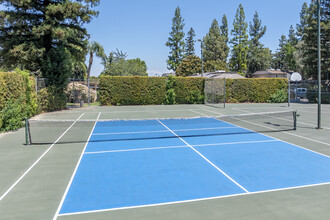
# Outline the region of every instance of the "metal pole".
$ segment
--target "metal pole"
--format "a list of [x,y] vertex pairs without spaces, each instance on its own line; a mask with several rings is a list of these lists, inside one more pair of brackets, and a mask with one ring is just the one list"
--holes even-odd
[[291,92],[291,88],[290,81],[288,78],[288,107],[290,107],[290,99],[291,93],[290,95]]
[[321,129],[321,47],[320,43],[321,39],[320,28],[320,0],[317,0],[317,42],[317,48],[318,66],[318,116],[317,129]]
[[75,78],[71,78],[72,81],[73,79],[72,83],[73,81],[73,97],[72,95],[73,99],[74,100],[72,100],[74,105],[75,102],[76,104],[76,100],[75,96],[76,98],[75,87]]
[[38,93],[38,77],[36,77],[36,88],[35,86],[36,90],[36,93]]
[[224,100],[223,105],[225,109],[226,105],[226,78],[224,78],[224,95],[223,93],[224,97]]
[[327,54],[326,65],[327,77],[327,81],[329,81],[329,73],[328,69],[329,61],[329,44],[330,42],[327,42],[326,46],[327,44]]
[[29,118],[25,117],[25,144],[26,146],[29,145],[28,129],[28,119]]
[[201,40],[201,70],[202,74],[201,72],[201,77],[203,77],[203,72],[204,74],[203,69],[203,40]]
[[87,81],[88,91],[88,104],[90,107],[90,82],[88,77]]
[[215,104],[214,95],[215,91],[215,87],[214,83],[215,79],[212,79],[212,104]]

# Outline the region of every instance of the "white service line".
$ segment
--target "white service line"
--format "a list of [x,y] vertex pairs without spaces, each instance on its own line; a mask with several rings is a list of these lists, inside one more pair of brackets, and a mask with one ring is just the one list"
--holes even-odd
[[224,115],[224,114],[217,112],[212,111],[205,109],[202,109],[202,110],[215,114],[222,116],[220,115]]
[[[152,150],[164,149],[181,148],[188,148],[189,146],[185,145],[180,146],[180,145],[176,146],[160,147],[141,148],[128,149],[118,150],[100,151],[90,152],[86,152],[83,154],[95,154],[108,153],[127,152],[133,151]],[[201,147],[214,146],[229,145],[240,144],[259,143],[277,142],[281,140],[277,140],[273,139],[275,140],[256,141],[235,142],[221,143],[208,144],[192,145],[191,146],[196,147]]]
[[[133,132],[123,132],[107,133],[97,133],[93,134],[93,136],[96,135],[104,135],[121,134],[132,134],[149,133],[166,132],[168,132],[168,130],[161,130],[157,131],[145,131],[137,132],[139,131]],[[204,130],[208,130],[225,129],[232,128],[234,129],[238,127],[232,126],[230,127],[220,127],[204,128],[188,129],[182,129],[172,130],[175,131],[193,131]]]
[[[299,121],[299,124],[310,125],[308,126],[316,127],[316,125],[311,124],[303,122],[302,123],[300,119]],[[244,110],[243,110],[236,108],[231,108],[237,111],[245,112],[248,113],[252,113],[252,112]],[[289,120],[277,117],[267,116],[270,117],[275,118],[280,120],[289,121]],[[327,129],[330,130],[330,128],[326,127],[322,127],[323,129]],[[303,110],[298,110],[301,111]]]
[[61,214],[58,216],[65,216],[78,215],[94,213],[106,212],[110,211],[123,210],[139,208],[151,207],[169,205],[180,204],[184,203],[202,201],[218,199],[219,199],[242,196],[248,196],[256,194],[261,194],[265,193],[278,192],[282,191],[298,189],[312,187],[321,186],[330,184],[330,182],[324,182],[326,183],[313,184],[300,186],[275,189],[245,193],[241,193],[228,195],[212,197],[203,198],[197,199],[185,200],[170,202],[152,204],[135,206],[124,207],[116,208],[102,209],[98,210],[86,211],[70,213]]
[[169,128],[159,120],[156,120],[176,136],[183,142],[188,146],[194,151],[198,154],[205,160],[215,168],[229,179],[240,188],[246,192],[247,193],[249,193],[249,191],[247,190],[242,186],[238,183],[232,178],[218,167],[214,164],[198,151],[184,140]]
[[189,110],[195,113],[199,114],[203,116],[210,117],[207,115],[194,110],[190,109]]
[[71,185],[76,172],[78,168],[85,151],[94,129],[101,114],[101,112],[99,112],[99,113],[92,129],[88,139],[86,142],[86,143],[81,154],[77,164],[71,177],[66,189],[56,212],[53,218],[53,220],[56,220],[59,214],[60,210],[62,206],[66,196]]
[[0,197],[0,201],[4,198],[5,198],[8,193],[24,178],[26,174],[28,174],[31,169],[47,154],[60,139],[69,131],[72,127],[84,114],[83,112],[73,123],[70,127],[66,129],[62,135],[44,152],[29,168],[25,171],[5,193]]
[[179,146],[175,146],[159,147],[142,148],[129,149],[117,150],[103,151],[87,152],[84,153],[85,155],[90,154],[96,154],[109,153],[126,152],[136,151],[153,150],[164,149],[181,148],[188,148],[188,146],[184,145],[181,146],[177,145]]
[[[330,143],[327,143],[316,140],[302,136],[294,134],[288,132],[282,131],[282,133],[283,133],[294,136],[311,141],[322,144],[329,146],[330,146]],[[262,135],[276,139],[281,141],[292,145],[306,150],[312,152],[328,157],[330,156],[311,150],[306,148],[305,148],[289,142],[281,140],[277,138],[263,134]],[[266,126],[265,126],[257,124],[244,120],[236,118],[235,119],[242,121],[262,127],[273,130],[277,130]],[[248,130],[250,130],[249,129],[242,127],[241,128]],[[241,127],[237,125],[236,125],[234,126]],[[226,122],[229,124],[231,123]],[[252,131],[251,129],[250,131]],[[255,132],[254,130],[253,132]]]

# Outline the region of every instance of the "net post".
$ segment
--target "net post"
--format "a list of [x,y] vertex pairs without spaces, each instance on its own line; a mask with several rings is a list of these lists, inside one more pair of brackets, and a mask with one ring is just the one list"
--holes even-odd
[[29,136],[28,133],[29,135],[28,126],[29,128],[28,123],[28,119],[29,118],[25,117],[25,145],[28,146],[29,144]]
[[294,124],[293,127],[294,125],[294,130],[297,130],[297,111],[293,111],[293,120]]
[[291,91],[290,79],[288,79],[288,107],[290,107],[290,99],[291,93],[290,95]]
[[224,88],[223,86],[224,90],[223,97],[224,97],[223,104],[224,109],[226,106],[226,78],[224,78]]

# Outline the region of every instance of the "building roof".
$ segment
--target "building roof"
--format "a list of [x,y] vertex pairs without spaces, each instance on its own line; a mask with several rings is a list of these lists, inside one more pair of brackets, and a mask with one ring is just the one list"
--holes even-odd
[[[208,78],[246,78],[244,77],[239,74],[235,72],[215,71],[217,72],[211,72],[203,73],[203,77]],[[189,77],[201,77],[201,74],[197,74],[195,75]]]
[[289,73],[285,72],[284,72],[280,70],[266,70],[262,71],[258,71],[252,74],[253,75],[276,75],[274,74],[279,75],[286,75]]

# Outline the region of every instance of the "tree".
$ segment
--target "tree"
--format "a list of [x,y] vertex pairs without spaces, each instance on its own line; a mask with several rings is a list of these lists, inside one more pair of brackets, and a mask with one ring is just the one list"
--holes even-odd
[[228,24],[226,15],[224,14],[222,18],[222,26],[221,24],[220,29],[221,35],[224,37],[225,45],[224,51],[225,55],[225,59],[227,59],[223,61],[227,62],[227,60],[230,48],[229,49],[228,42],[229,41],[228,34]]
[[8,70],[18,67],[32,71],[32,72],[41,71],[43,77],[49,78],[48,83],[60,89],[65,87],[69,76],[72,75],[73,62],[83,61],[87,50],[87,40],[88,36],[86,28],[82,26],[91,21],[93,17],[97,16],[98,12],[91,9],[99,4],[100,0],[79,1],[67,0],[55,0],[39,1],[23,0],[19,1],[9,0],[1,0],[0,2],[6,8],[0,12],[0,66]]
[[285,35],[282,35],[280,39],[279,40],[279,47],[274,55],[273,54],[272,66],[274,69],[287,70],[288,70],[288,67],[285,56],[286,56],[286,53],[285,48],[287,44],[287,40]]
[[126,59],[127,55],[127,52],[123,53],[123,52],[117,49],[116,52],[111,52],[104,62],[104,71],[100,74],[102,75],[119,76],[147,76],[147,66],[145,62],[138,58],[134,59]]
[[99,43],[95,41],[93,41],[88,45],[89,63],[87,70],[87,81],[89,81],[91,69],[93,62],[94,53],[97,57],[102,58],[103,62],[106,62],[106,55],[105,55],[103,46]]
[[[302,9],[301,14],[300,24],[297,25],[298,29],[298,36],[301,38],[302,44],[297,52],[302,59],[301,61],[297,61],[298,64],[303,63],[303,65],[298,67],[301,72],[305,78],[317,78],[317,14],[317,0],[311,0],[311,1],[308,7],[304,4]],[[327,58],[327,54],[326,50],[327,44],[330,40],[329,16],[330,12],[330,4],[328,0],[320,0],[321,18],[321,62],[324,62]],[[326,65],[322,65],[321,68],[322,78],[326,78],[327,69]]]
[[186,57],[191,55],[195,55],[194,42],[195,42],[194,37],[196,36],[195,32],[192,27],[187,34],[186,43],[186,48],[185,55]]
[[185,46],[184,37],[185,35],[183,31],[184,25],[184,20],[181,16],[180,8],[178,6],[175,11],[175,15],[172,20],[172,31],[170,32],[170,36],[167,41],[166,44],[170,49],[169,56],[167,61],[168,69],[171,70],[176,70],[178,66],[181,62],[184,57],[184,50]]
[[255,46],[256,47],[262,47],[262,43],[261,45],[260,40],[265,34],[267,29],[266,26],[262,26],[262,22],[258,15],[257,10],[254,15],[253,22],[252,24],[250,21],[250,31],[249,31],[251,38],[251,45]]
[[309,11],[308,4],[305,2],[304,1],[302,8],[302,9],[300,13],[300,23],[296,25],[297,33],[298,38],[299,36],[299,40],[301,40],[304,33],[305,33],[305,29],[307,26],[307,19]]
[[178,67],[176,71],[176,75],[179,76],[190,76],[194,74],[195,73],[200,73],[201,71],[201,59],[197,56],[193,55],[189,55],[184,59],[182,61]]
[[218,60],[218,61],[211,60],[204,62],[204,67],[203,67],[206,72],[213,72],[221,70],[229,71],[228,66],[227,68],[227,64],[222,61]]
[[268,69],[270,66],[271,58],[271,54],[269,49],[264,47],[260,42],[260,39],[265,35],[266,31],[266,26],[262,26],[262,22],[259,18],[258,14],[259,13],[255,12],[253,20],[253,22],[249,24],[250,28],[249,32],[250,34],[249,48],[247,56],[247,63],[248,71],[249,73],[253,73],[257,71],[264,70]]
[[241,4],[240,4],[237,10],[233,24],[234,27],[231,33],[233,37],[230,42],[233,46],[232,52],[232,56],[230,60],[230,65],[232,70],[236,71],[240,74],[242,75],[246,74],[244,73],[247,69],[247,62],[248,42],[247,27],[248,27],[247,23],[245,21],[245,15],[244,10]]
[[226,49],[225,36],[222,36],[220,32],[220,28],[218,23],[216,19],[215,18],[212,22],[211,26],[208,33],[207,34],[203,39],[204,44],[203,45],[203,59],[204,61],[208,61],[210,60],[226,62],[227,57],[226,56]]
[[288,44],[289,42],[292,46],[296,46],[298,42],[298,40],[296,32],[292,25],[291,25],[289,30],[288,39]]

